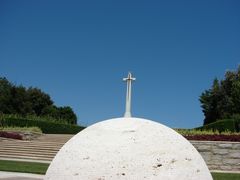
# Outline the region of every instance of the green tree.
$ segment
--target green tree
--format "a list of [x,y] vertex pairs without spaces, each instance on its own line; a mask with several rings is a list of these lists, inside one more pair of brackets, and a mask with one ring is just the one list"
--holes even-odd
[[11,92],[13,86],[5,77],[3,78],[0,77],[0,111],[3,113],[12,113],[13,109],[12,105],[11,104],[12,95]]
[[37,115],[38,116],[42,115],[43,114],[43,110],[49,106],[53,105],[53,101],[51,99],[49,95],[43,92],[39,89],[38,88],[34,88],[30,87],[27,91],[27,92],[29,99],[30,104],[31,102],[32,111],[33,111],[32,113]]
[[46,116],[52,117],[61,121],[64,121],[70,124],[77,124],[77,117],[75,113],[74,112],[71,107],[67,106],[63,107],[57,107],[53,105],[54,106],[50,106],[46,107],[43,111],[43,115]]
[[68,123],[73,124],[77,124],[77,117],[73,111],[71,107],[67,106],[63,107],[59,107],[58,109],[59,113],[59,117],[62,119],[65,119]]
[[63,107],[59,107],[55,106],[50,96],[41,90],[37,88],[29,87],[31,88],[26,88],[20,85],[21,86],[14,85],[7,80],[6,78],[1,78],[0,76],[0,112],[4,113],[5,114],[18,114],[23,116],[27,115],[46,116],[54,118],[58,120],[64,121],[71,124],[76,124],[77,122],[77,118],[71,107],[67,106]]
[[55,119],[59,119],[59,117],[58,108],[54,105],[49,106],[46,107],[42,110],[42,114],[40,115],[45,116],[51,117]]
[[204,125],[217,121],[219,119],[231,118],[237,114],[240,114],[240,65],[239,68],[235,71],[227,71],[225,74],[225,78],[219,82],[216,78],[213,82],[213,83],[212,87],[208,90],[204,91],[199,98],[203,112],[205,116],[204,123]]
[[31,103],[29,102],[29,98],[27,92],[26,93],[26,88],[22,86],[13,86],[11,90],[12,97],[10,101],[13,108],[12,112],[10,113],[15,114],[19,114],[24,116],[28,114],[31,114],[32,110]]

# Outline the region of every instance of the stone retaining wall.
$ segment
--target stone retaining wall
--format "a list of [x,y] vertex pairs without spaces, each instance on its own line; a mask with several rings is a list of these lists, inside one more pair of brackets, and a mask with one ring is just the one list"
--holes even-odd
[[41,133],[31,132],[20,132],[20,134],[23,138],[23,140],[27,140],[30,141],[36,139],[42,135]]
[[210,170],[214,170],[233,171],[240,171],[240,142],[234,142],[214,141],[190,141],[199,152],[200,153],[207,164]]

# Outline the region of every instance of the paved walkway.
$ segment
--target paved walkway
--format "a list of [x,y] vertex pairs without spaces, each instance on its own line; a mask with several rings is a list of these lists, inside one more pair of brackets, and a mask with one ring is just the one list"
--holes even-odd
[[240,171],[230,171],[216,170],[210,170],[210,172],[215,173],[229,173],[236,174],[240,174]]
[[24,173],[10,172],[0,171],[0,180],[43,180],[44,176],[44,175],[33,174],[29,173]]

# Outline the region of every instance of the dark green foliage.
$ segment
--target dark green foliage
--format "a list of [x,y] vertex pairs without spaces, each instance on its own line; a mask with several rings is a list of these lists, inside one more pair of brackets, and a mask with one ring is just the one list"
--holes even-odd
[[12,117],[4,117],[3,120],[3,124],[4,126],[8,126],[15,127],[13,126],[20,127],[39,127],[42,131],[43,133],[50,134],[75,134],[79,132],[85,128],[83,127],[64,123],[60,123],[51,121],[41,120],[31,120],[31,119],[16,117],[18,118]]
[[226,119],[222,120],[219,120],[215,122],[205,125],[201,127],[195,129],[206,130],[214,130],[212,131],[216,130],[220,132],[228,131],[231,132],[239,132],[240,120],[240,119]]
[[77,124],[77,118],[75,114],[71,108],[72,107],[67,106],[63,107],[49,106],[45,108],[44,108],[41,115],[46,116],[48,116],[52,117],[56,119],[65,120],[67,123],[72,124]]
[[0,78],[0,112],[1,110],[4,114],[5,113],[9,114],[13,112],[14,110],[11,103],[12,95],[12,89],[13,85],[5,78]]
[[10,113],[14,114],[18,114],[25,115],[31,112],[32,111],[31,102],[29,100],[28,95],[26,90],[27,89],[22,86],[18,86],[20,87],[13,86],[11,90],[11,94],[12,96],[10,100],[10,102],[12,106],[13,111]]
[[68,123],[73,124],[77,124],[77,118],[71,107],[68,106],[64,107],[58,107],[54,105],[52,100],[50,96],[39,89],[37,88],[29,87],[31,88],[26,88],[22,86],[18,86],[14,85],[7,80],[6,78],[1,78],[0,76],[0,112],[4,113],[5,114],[18,114],[22,116],[32,115],[41,116],[47,116],[60,120],[64,120]]
[[205,116],[204,123],[204,125],[214,122],[215,122],[219,119],[232,119],[233,116],[240,114],[240,65],[239,68],[235,71],[227,71],[225,75],[225,79],[224,79],[220,81],[216,79],[215,79],[211,88],[202,93],[199,100],[200,100],[202,109]]
[[48,107],[52,105],[53,105],[53,101],[51,99],[49,95],[43,92],[39,89],[30,87],[27,91],[27,95],[29,99],[29,101],[31,104],[32,111],[38,116],[42,115],[42,113],[43,109]]

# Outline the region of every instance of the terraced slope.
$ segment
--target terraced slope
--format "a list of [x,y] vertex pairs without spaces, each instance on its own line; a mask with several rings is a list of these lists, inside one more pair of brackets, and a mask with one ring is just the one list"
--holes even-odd
[[11,160],[26,161],[39,162],[43,162],[50,163],[51,161],[59,150],[73,135],[53,134],[44,134],[44,135],[35,140],[31,141],[27,141],[17,140],[6,138],[0,138],[0,159]]

